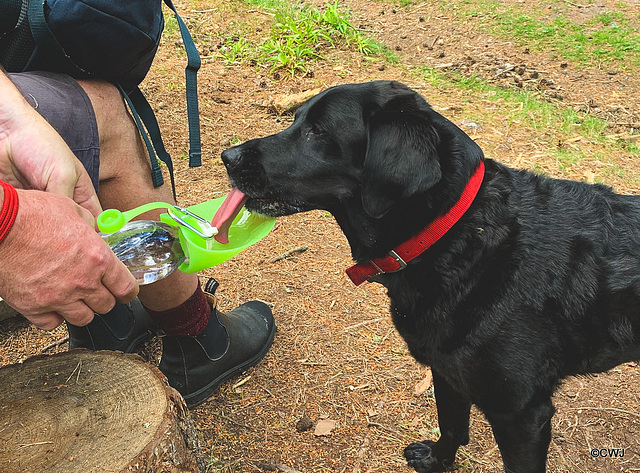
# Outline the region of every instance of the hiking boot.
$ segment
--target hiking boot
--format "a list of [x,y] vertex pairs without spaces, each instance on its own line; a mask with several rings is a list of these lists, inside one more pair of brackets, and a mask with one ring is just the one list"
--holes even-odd
[[162,356],[159,367],[168,379],[170,385],[180,392],[189,408],[197,406],[219,390],[220,385],[229,378],[257,364],[267,353],[273,341],[276,327],[270,308],[264,302],[252,301],[243,304],[226,314],[216,311],[215,297],[208,292],[207,296],[212,307],[211,319],[203,332],[196,336],[162,336],[163,345]]
[[87,348],[93,350],[104,350],[121,351],[127,353],[132,352],[143,343],[151,339],[155,334],[155,328],[150,317],[137,298],[128,304],[117,303],[111,311],[106,314],[95,314],[94,320],[86,326],[76,326],[66,322],[69,334],[69,349],[78,348]]

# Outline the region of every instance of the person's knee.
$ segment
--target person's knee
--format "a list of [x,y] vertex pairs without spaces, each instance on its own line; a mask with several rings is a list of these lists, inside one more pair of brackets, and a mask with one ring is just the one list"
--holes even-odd
[[100,144],[100,181],[109,180],[123,176],[123,170],[127,170],[126,175],[133,175],[140,178],[148,177],[148,157],[141,140],[139,132],[122,96],[120,90],[108,82],[98,80],[78,81],[87,94],[93,106],[97,124]]
[[126,140],[131,139],[135,141],[137,130],[127,109],[123,98],[119,89],[112,84],[108,82],[100,80],[80,80],[79,83],[86,93],[92,104],[96,118],[101,142],[102,143],[111,139]]

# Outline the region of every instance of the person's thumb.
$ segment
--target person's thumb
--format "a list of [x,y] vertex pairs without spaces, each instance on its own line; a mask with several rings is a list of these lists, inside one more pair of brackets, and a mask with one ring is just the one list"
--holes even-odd
[[71,173],[52,174],[49,178],[46,184],[46,191],[64,195],[73,199],[79,205],[86,209],[95,217],[103,210],[90,178],[78,161]]

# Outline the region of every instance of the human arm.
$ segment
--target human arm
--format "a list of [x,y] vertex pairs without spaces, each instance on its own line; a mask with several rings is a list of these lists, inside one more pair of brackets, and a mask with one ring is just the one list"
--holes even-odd
[[[5,74],[0,71],[0,179],[13,185],[18,189],[19,205],[17,216],[9,232],[0,244],[0,296],[40,328],[53,329],[65,319],[76,325],[84,325],[92,319],[94,312],[105,313],[112,307],[116,299],[125,302],[134,298],[138,289],[135,280],[94,230],[94,218],[100,211],[100,205],[88,175],[59,135],[24,99]],[[4,192],[0,189],[0,207],[4,201]]]
[[0,179],[22,189],[34,189],[61,194],[71,198],[77,203],[85,208],[95,217],[102,209],[88,174],[61,137],[29,104],[4,72],[0,68]]

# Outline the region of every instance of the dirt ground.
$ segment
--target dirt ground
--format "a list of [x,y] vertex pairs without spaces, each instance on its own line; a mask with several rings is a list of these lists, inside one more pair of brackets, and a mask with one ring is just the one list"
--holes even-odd
[[[624,193],[640,193],[638,155],[624,149],[579,137],[559,143],[554,129],[521,127],[482,93],[432,85],[418,71],[423,65],[468,76],[475,74],[500,87],[529,88],[545,100],[580,113],[590,113],[609,122],[606,134],[631,143],[640,135],[640,74],[622,64],[581,69],[560,56],[487,35],[478,19],[461,22],[456,11],[442,11],[436,2],[415,2],[406,7],[382,1],[346,0],[353,24],[392,49],[401,60],[393,65],[380,58],[366,59],[357,52],[344,49],[327,50],[305,76],[271,76],[259,65],[227,64],[218,57],[223,40],[242,21],[257,35],[271,27],[271,13],[236,2],[176,3],[193,32],[203,58],[199,79],[203,142],[203,167],[188,169],[186,160],[187,140],[182,72],[186,61],[176,35],[166,35],[156,62],[143,87],[157,111],[169,151],[174,156],[179,204],[190,205],[224,195],[229,187],[219,155],[222,150],[237,142],[283,130],[292,118],[272,113],[267,106],[274,97],[345,83],[381,79],[397,79],[417,89],[436,109],[467,131],[483,148],[487,156],[515,167],[535,169],[557,177],[603,181]],[[354,287],[343,271],[352,264],[348,245],[330,214],[318,211],[280,219],[270,235],[235,258],[203,273],[203,277],[215,277],[220,283],[220,309],[229,310],[248,299],[261,299],[271,304],[279,328],[272,350],[261,364],[227,383],[216,396],[192,411],[210,472],[409,472],[401,453],[408,442],[437,437],[437,418],[432,389],[420,384],[429,378],[429,369],[415,363],[391,324],[384,289],[372,283]],[[555,473],[640,471],[640,374],[638,363],[627,363],[607,373],[567,380],[556,395],[548,471]],[[64,327],[49,333],[38,331],[19,317],[0,322],[0,365],[18,362],[36,354],[66,351]],[[456,469],[473,473],[502,471],[500,455],[483,414],[472,412],[471,441],[457,456]],[[608,0],[594,0],[586,5],[565,1],[560,7],[578,22],[615,4]],[[585,151],[586,158],[568,165],[553,157],[552,150],[564,146]],[[593,458],[590,451],[603,448],[621,448],[622,458]],[[140,352],[151,362],[158,362],[158,341]],[[329,421],[335,422],[329,432],[316,432]],[[295,248],[306,249],[278,258]],[[539,2],[521,2],[534,9]],[[636,9],[637,2],[623,2]]]

